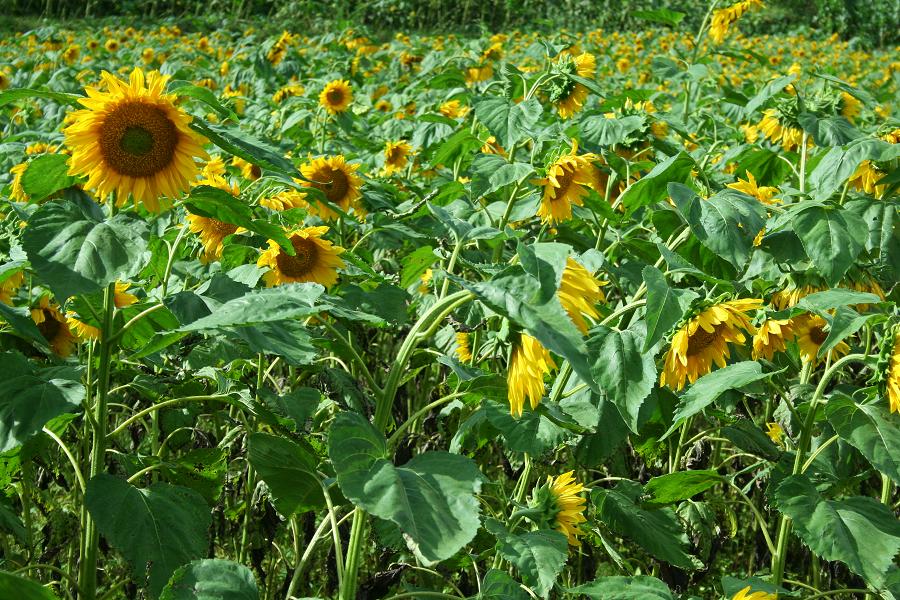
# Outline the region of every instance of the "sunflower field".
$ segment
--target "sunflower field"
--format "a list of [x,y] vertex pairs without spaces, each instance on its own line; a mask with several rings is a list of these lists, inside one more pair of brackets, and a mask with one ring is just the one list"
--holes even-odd
[[741,33],[741,27],[773,9],[761,0],[714,1],[696,15],[668,8],[628,9],[636,28],[439,34],[346,28],[313,34],[277,20],[206,30],[169,17],[137,30],[129,19],[22,27],[0,41],[0,600],[601,599],[673,600],[900,599],[900,211],[900,46],[855,44],[829,32]]

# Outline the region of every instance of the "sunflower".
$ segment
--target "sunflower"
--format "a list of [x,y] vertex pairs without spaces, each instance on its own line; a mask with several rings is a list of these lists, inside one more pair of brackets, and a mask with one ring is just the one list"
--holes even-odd
[[841,108],[841,115],[851,122],[853,122],[856,116],[860,115],[862,103],[854,96],[846,92],[840,92],[840,100],[839,104]]
[[522,415],[526,396],[529,401],[532,409],[536,408],[544,395],[544,376],[556,367],[551,355],[535,338],[523,333],[512,351],[507,375],[508,393],[511,414],[518,417]]
[[301,96],[305,93],[305,89],[302,85],[296,84],[289,84],[279,89],[272,97],[273,102],[277,104],[282,102],[289,97]]
[[767,429],[766,433],[768,437],[772,440],[772,442],[779,445],[783,445],[784,430],[780,424],[776,422],[767,423]]
[[730,355],[728,343],[742,344],[745,340],[743,331],[752,334],[756,332],[746,313],[761,307],[762,301],[758,299],[739,299],[710,306],[691,318],[673,336],[670,348],[666,355],[659,385],[666,385],[675,391],[682,390],[687,379],[692,384],[700,377],[712,371],[713,364],[723,368]]
[[257,165],[247,161],[242,158],[236,156],[232,158],[231,164],[239,169],[243,177],[251,181],[258,180],[262,174],[261,168]]
[[79,101],[87,108],[72,113],[73,123],[65,128],[66,143],[72,150],[69,174],[88,177],[86,187],[95,190],[100,197],[116,192],[116,205],[122,206],[130,193],[135,203],[142,202],[152,213],[161,209],[159,199],[163,196],[174,197],[188,188],[198,172],[194,157],[209,158],[202,147],[203,139],[189,130],[190,117],[175,105],[175,96],[162,93],[169,76],[153,71],[146,76],[138,67],[130,74],[130,83],[125,83],[104,70],[100,79],[109,91],[102,92],[92,86],[85,89],[89,97]]
[[890,356],[887,369],[886,386],[890,409],[890,413],[900,412],[900,330],[895,330]]
[[739,178],[736,182],[727,184],[728,188],[734,189],[755,198],[764,204],[776,204],[781,202],[781,200],[773,196],[778,192],[777,188],[769,186],[758,186],[757,182],[752,173],[746,171],[747,180],[743,180]]
[[848,180],[854,189],[870,194],[878,198],[882,197],[887,186],[886,184],[880,185],[876,183],[886,175],[869,160],[863,160]]
[[432,282],[433,275],[433,271],[431,268],[427,268],[420,276],[420,283],[418,288],[418,292],[422,294],[428,294],[430,290],[430,286]]
[[[358,212],[362,213],[362,208],[357,202],[361,195],[360,189],[362,184],[362,179],[356,174],[359,164],[348,164],[342,155],[316,158],[301,166],[301,172],[309,181],[304,181],[303,185],[316,188],[322,191],[329,202],[334,203],[346,212],[352,207]],[[310,212],[324,219],[333,219],[337,217],[337,213],[321,202],[316,202]]]
[[756,360],[762,357],[772,361],[775,352],[784,352],[786,349],[786,342],[794,338],[794,334],[790,319],[766,319],[761,325],[753,337],[753,347],[752,358]]
[[39,331],[49,344],[52,351],[64,358],[70,356],[78,340],[69,328],[66,318],[59,310],[57,306],[51,304],[47,295],[41,297],[37,306],[31,309],[31,316]]
[[259,199],[260,205],[276,211],[283,211],[298,208],[303,208],[309,206],[306,200],[306,194],[296,190],[284,190],[272,196]]
[[338,246],[333,246],[331,242],[321,238],[329,229],[326,225],[293,230],[286,233],[295,251],[295,256],[289,256],[274,240],[269,240],[269,248],[262,253],[257,262],[258,266],[271,268],[264,276],[267,285],[274,286],[286,283],[315,282],[330,288],[337,280],[337,269],[344,267],[344,262],[339,256],[345,250]]
[[440,105],[439,110],[440,114],[446,117],[453,119],[464,117],[468,112],[469,108],[461,104],[459,100],[454,99],[446,102]]
[[[799,129],[790,125],[784,124],[779,120],[779,115],[776,109],[768,109],[764,112],[764,116],[758,125],[758,129],[765,137],[774,143],[779,143],[787,152],[799,147],[802,142],[803,132]],[[811,140],[807,143],[811,145]]]
[[[827,323],[823,317],[813,314],[805,314],[794,318],[792,322],[796,336],[796,340],[800,350],[801,359],[805,362],[810,362],[815,366],[818,362],[818,354],[821,347],[828,337],[828,332],[826,331]],[[833,360],[849,353],[849,345],[842,340],[829,351],[827,357]]]
[[407,167],[412,148],[408,142],[402,141],[388,141],[385,146],[384,153],[385,160],[384,169],[384,174],[388,176],[396,172],[401,171]]
[[586,521],[584,514],[586,499],[578,495],[584,490],[583,484],[576,483],[572,470],[555,478],[548,476],[546,484],[556,505],[555,529],[566,536],[569,544],[576,547],[582,545],[578,537],[585,534],[580,529],[580,524]]
[[74,63],[79,59],[80,55],[80,45],[71,45],[63,52],[62,57],[65,62],[70,65]]
[[601,187],[599,170],[592,163],[599,158],[593,154],[577,155],[577,141],[573,140],[571,151],[560,157],[548,167],[546,177],[533,182],[544,187],[541,205],[537,213],[543,222],[553,224],[570,219],[572,215],[572,204],[582,206],[583,202],[582,198],[588,194],[588,188],[599,191]]
[[147,47],[142,50],[141,54],[141,58],[144,63],[148,64],[152,63],[155,57],[155,50],[151,47]]
[[496,154],[505,157],[507,154],[504,148],[499,143],[493,135],[490,135],[485,141],[480,150],[481,153],[486,154]]
[[556,106],[560,118],[568,119],[581,110],[589,94],[589,90],[584,85],[573,80],[570,76],[575,75],[582,78],[590,79],[594,77],[596,69],[596,59],[594,55],[586,52],[575,56],[565,52],[554,64],[554,69],[561,77],[562,83],[554,82],[549,91],[549,101]]
[[10,198],[15,201],[24,202],[28,202],[28,195],[25,191],[22,185],[22,178],[28,167],[28,162],[24,163],[21,163],[11,168],[10,172],[13,176],[10,191]]
[[763,7],[763,0],[744,0],[725,8],[714,10],[709,30],[710,37],[714,42],[718,44],[723,42],[729,30],[730,26],[736,22],[741,16],[753,7]]
[[12,299],[18,289],[24,282],[24,271],[17,271],[0,282],[0,302],[8,305],[12,305]]
[[465,332],[459,332],[455,334],[456,346],[456,352],[461,362],[466,363],[471,362],[473,357],[470,346],[469,334]]
[[807,296],[825,290],[821,287],[812,285],[801,285],[791,282],[784,288],[774,293],[771,299],[771,303],[776,309],[781,310],[793,307],[803,298]]
[[777,595],[761,591],[751,592],[751,586],[746,586],[735,594],[732,598],[732,600],[777,600]]
[[344,80],[335,80],[326,84],[319,96],[319,103],[325,110],[331,114],[343,113],[351,104],[353,97],[353,93],[348,81]]
[[[101,333],[100,329],[79,319],[74,311],[67,311],[66,316],[67,324],[76,337],[81,340],[97,340],[101,338]],[[115,308],[123,308],[131,305],[137,302],[137,297],[127,291],[130,287],[130,283],[117,281],[115,284],[114,301]]]
[[568,258],[557,294],[564,309],[582,333],[586,333],[588,329],[584,316],[588,316],[595,320],[600,316],[595,307],[598,303],[606,301],[605,294],[600,287],[608,284],[598,280],[583,266],[572,258]]

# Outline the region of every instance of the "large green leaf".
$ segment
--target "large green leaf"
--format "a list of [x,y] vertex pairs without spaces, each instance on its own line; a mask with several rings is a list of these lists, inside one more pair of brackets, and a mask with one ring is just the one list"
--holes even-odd
[[816,145],[820,147],[841,146],[861,137],[861,132],[854,127],[843,116],[835,116],[820,118],[811,113],[801,113],[798,118],[799,124],[812,138]]
[[289,176],[300,177],[299,173],[292,163],[269,145],[255,138],[246,132],[235,130],[198,119],[194,119],[190,124],[191,128],[205,136],[218,147],[255,165]]
[[680,471],[652,478],[645,484],[644,490],[651,497],[643,502],[643,506],[648,507],[664,506],[688,499],[724,481],[723,477],[713,470],[697,470],[693,471]]
[[689,544],[687,536],[672,508],[643,509],[638,502],[642,494],[642,487],[636,482],[622,481],[613,489],[596,488],[592,493],[592,501],[597,511],[598,518],[618,535],[631,539],[653,556],[680,568],[692,570],[702,566],[699,560],[688,553]]
[[480,410],[486,418],[487,422],[497,430],[505,441],[504,445],[509,451],[527,453],[534,457],[542,456],[563,441],[567,431],[537,411],[525,411],[521,417],[513,417],[510,413],[508,405],[485,399]]
[[861,251],[868,236],[868,226],[856,213],[845,209],[815,205],[799,211],[793,216],[792,223],[793,229],[800,239],[807,254],[831,287],[837,285]]
[[847,396],[837,395],[829,400],[825,407],[825,413],[838,435],[860,451],[875,468],[892,478],[894,482],[900,484],[900,429],[887,407],[887,402],[879,399],[878,403],[858,404]]
[[73,184],[75,179],[68,175],[68,156],[63,154],[46,154],[39,157],[30,162],[22,177],[21,183],[24,190],[29,196],[32,202],[39,202],[52,194]]
[[0,598],[14,600],[58,600],[57,596],[53,594],[51,590],[34,581],[4,571],[0,571]]
[[529,596],[511,576],[505,572],[495,569],[491,569],[485,574],[477,600],[528,600]]
[[626,116],[619,119],[609,119],[602,115],[595,115],[583,119],[581,126],[583,139],[596,146],[609,146],[630,141],[629,136],[643,128],[646,122],[646,117],[639,115]]
[[319,313],[323,309],[314,303],[325,291],[321,285],[314,283],[291,283],[271,288],[257,289],[237,298],[225,302],[211,314],[183,326],[179,331],[197,331],[230,327],[254,325],[304,317]]
[[787,477],[779,484],[774,493],[774,503],[780,511],[793,520],[795,532],[812,551],[826,560],[844,562],[850,570],[864,578],[869,584],[878,587],[883,583],[887,572],[894,562],[894,558],[900,548],[900,524],[891,509],[872,498],[856,496],[837,500],[827,499],[820,494],[815,485],[807,476],[802,474]]
[[288,517],[320,508],[325,504],[321,480],[316,470],[317,464],[315,456],[308,450],[299,444],[288,439],[265,433],[254,433],[249,436],[248,460],[269,488],[274,505],[283,516]]
[[202,497],[190,489],[159,482],[145,489],[134,487],[123,480],[108,474],[99,474],[88,482],[84,502],[100,531],[107,539],[131,564],[134,581],[143,588],[145,580],[152,598],[157,598],[176,568],[206,554],[208,529],[211,521],[209,509]]
[[539,530],[516,534],[511,533],[498,521],[490,518],[484,525],[498,540],[500,554],[517,568],[525,583],[542,597],[547,597],[566,561],[568,554],[568,544],[566,536],[559,532],[551,530]]
[[18,352],[0,353],[0,453],[14,449],[38,433],[48,421],[64,413],[77,411],[86,395],[80,374],[76,369],[64,367],[37,368]]
[[120,213],[110,218],[104,218],[96,205],[79,205],[70,200],[59,202],[49,202],[40,207],[30,218],[21,241],[33,268],[42,282],[50,287],[58,301],[62,302],[70,296],[95,292],[114,281],[131,277],[141,270],[145,261],[147,224],[131,213]]
[[665,583],[652,576],[609,576],[599,578],[592,582],[568,589],[570,593],[582,595],[595,600],[675,600],[675,597]]
[[842,187],[846,181],[856,170],[861,162],[865,160],[871,160],[879,162],[891,160],[900,156],[900,145],[895,145],[875,138],[862,138],[851,142],[844,146],[835,146],[821,159],[809,177],[809,181],[815,200],[826,200]]
[[646,352],[662,339],[674,325],[679,322],[692,303],[698,296],[697,292],[670,287],[666,281],[664,274],[654,266],[648,265],[642,271],[643,280],[647,288],[646,321],[647,334],[644,341],[642,352]]
[[596,381],[616,407],[623,419],[632,431],[638,433],[638,418],[642,404],[650,393],[656,380],[657,372],[654,357],[651,353],[641,351],[645,339],[643,323],[639,321],[636,328],[621,331],[600,325],[591,330],[591,336],[587,342],[587,350],[593,361],[591,369]]
[[694,161],[687,153],[681,152],[658,164],[646,175],[635,182],[630,184],[620,197],[627,212],[631,213],[643,206],[664,200],[668,195],[667,185],[671,182],[682,182],[686,181],[695,165]]
[[79,100],[84,98],[84,96],[47,90],[42,90],[22,88],[11,89],[0,92],[0,107],[12,102],[22,99],[29,98],[40,98],[49,99],[62,104],[77,106]]
[[828,317],[830,321],[828,335],[820,347],[817,356],[821,358],[827,355],[829,351],[846,338],[854,334],[870,319],[876,316],[872,314],[868,315],[861,315],[849,307],[843,306],[837,308],[833,316]]
[[783,90],[789,84],[797,78],[793,75],[788,75],[779,77],[769,82],[748,102],[744,108],[744,117],[748,118],[769,99]]
[[504,97],[485,97],[475,102],[475,115],[488,129],[496,138],[504,148],[509,149],[524,137],[529,134],[532,127],[536,124],[542,113],[542,107],[536,97],[519,103],[515,103]]
[[259,593],[256,581],[250,569],[233,561],[218,559],[205,559],[194,561],[176,570],[160,596],[160,600],[259,600]]
[[418,455],[400,468],[388,462],[385,438],[364,418],[357,413],[343,412],[336,416],[330,428],[328,448],[341,490],[348,499],[374,516],[394,522],[403,531],[408,547],[426,566],[451,557],[474,537],[479,527],[479,504],[475,496],[479,492],[483,477],[474,462],[467,457],[443,452],[429,451]]
[[31,317],[29,309],[25,307],[17,307],[9,306],[0,301],[0,316],[13,330],[18,335],[34,344],[39,348],[48,353],[50,352],[47,339],[43,336]]

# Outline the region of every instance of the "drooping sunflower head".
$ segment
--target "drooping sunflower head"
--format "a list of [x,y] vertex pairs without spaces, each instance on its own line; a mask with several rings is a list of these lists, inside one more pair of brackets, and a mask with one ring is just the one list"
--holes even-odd
[[582,545],[578,537],[585,534],[579,526],[586,521],[584,514],[586,507],[586,499],[579,495],[584,491],[584,486],[576,482],[573,470],[555,477],[548,476],[546,482],[534,489],[529,504],[530,508],[534,509],[534,519],[540,528],[552,528],[565,535],[569,545],[577,547]]
[[70,329],[66,318],[55,304],[51,304],[49,296],[43,295],[37,305],[31,309],[31,317],[41,334],[47,341],[53,352],[64,358],[69,356],[73,352],[77,339]]
[[717,44],[722,43],[727,35],[730,27],[745,13],[753,7],[761,7],[763,4],[762,0],[743,0],[727,7],[715,10],[710,23],[709,34],[710,38]]
[[727,184],[727,187],[744,193],[755,198],[764,204],[779,204],[781,200],[774,197],[778,192],[777,188],[769,186],[759,186],[754,176],[750,171],[745,171],[747,180],[743,180],[739,176],[736,182]]
[[572,79],[573,75],[588,79],[593,78],[596,70],[596,59],[594,55],[586,52],[575,56],[569,53],[562,53],[552,66],[552,73],[556,75],[547,88],[548,100],[557,107],[558,114],[563,119],[568,119],[581,110],[589,93],[588,88]]
[[64,129],[66,143],[72,151],[69,174],[87,177],[86,188],[94,190],[101,198],[115,192],[117,205],[124,205],[130,194],[136,204],[141,202],[149,210],[157,213],[164,205],[162,197],[174,198],[189,188],[198,171],[194,158],[208,158],[202,146],[204,140],[189,128],[190,117],[175,105],[174,96],[163,93],[168,76],[153,71],[146,75],[138,68],[134,68],[127,83],[106,72],[101,77],[105,91],[92,87],[86,87],[88,97],[79,101],[87,108],[72,113],[72,123]]
[[[803,138],[803,132],[799,124],[798,118],[804,107],[798,101],[794,96],[786,99],[776,99],[774,108],[765,109],[763,118],[757,126],[762,135],[773,143],[779,144],[787,151],[793,151],[801,146]],[[808,136],[806,144],[812,146],[812,139]]]
[[676,332],[672,338],[670,347],[664,359],[664,366],[660,378],[660,385],[666,385],[676,391],[682,389],[687,381],[693,383],[700,377],[710,372],[714,364],[721,368],[726,365],[726,361],[730,356],[729,343],[743,344],[745,340],[744,333],[754,334],[755,330],[747,314],[761,306],[762,301],[758,299],[741,299],[723,302],[706,307],[686,321]]
[[537,340],[529,335],[523,333],[512,349],[509,362],[507,378],[508,390],[508,400],[510,404],[510,411],[513,416],[520,417],[523,413],[524,404],[527,397],[532,409],[536,408],[544,395],[544,377],[556,366],[548,350]]
[[22,178],[28,167],[28,163],[26,161],[25,163],[21,163],[11,168],[10,172],[13,176],[10,191],[10,198],[15,201],[22,202],[27,202],[29,198],[22,185]]
[[280,211],[284,211],[299,208],[308,208],[309,206],[306,200],[306,194],[297,190],[290,189],[279,192],[274,195],[261,198],[259,204],[273,210]]
[[599,158],[593,154],[577,155],[577,142],[573,140],[570,152],[559,157],[547,167],[546,177],[534,181],[543,187],[542,201],[537,213],[543,222],[553,224],[572,219],[572,205],[582,206],[584,197],[589,193],[588,189],[601,191],[600,170],[592,163]]
[[[819,361],[819,350],[828,338],[828,322],[822,317],[815,314],[805,314],[793,318],[792,322],[801,358],[804,362],[810,362],[815,366]],[[850,349],[846,342],[842,341],[828,351],[827,355],[832,361],[847,354]]]
[[564,309],[582,333],[587,333],[588,327],[585,316],[596,320],[599,316],[595,305],[605,301],[606,297],[601,287],[608,284],[595,278],[583,265],[568,257],[557,294]]
[[760,358],[771,360],[776,352],[784,352],[786,349],[786,343],[794,339],[794,333],[790,319],[766,319],[757,330],[753,338],[753,346],[752,357],[755,361]]
[[12,305],[12,300],[18,290],[24,282],[24,271],[19,270],[10,274],[8,272],[0,275],[0,302],[8,305]]
[[879,185],[877,182],[885,177],[886,173],[879,168],[876,163],[870,160],[864,160],[859,165],[856,170],[848,180],[854,189],[864,192],[880,199],[886,190],[887,184]]
[[799,277],[792,275],[786,278],[782,285],[781,289],[773,293],[771,299],[771,304],[778,310],[782,310],[793,307],[803,298],[809,295],[828,289],[826,285],[817,277],[810,275],[806,275]]
[[401,140],[399,141],[388,141],[385,146],[384,153],[384,172],[386,176],[401,171],[407,167],[412,148],[406,141]]
[[[357,202],[361,196],[362,179],[356,174],[359,164],[348,164],[342,155],[312,159],[301,167],[301,172],[309,181],[302,182],[304,186],[317,188],[323,192],[328,201],[338,206],[346,212],[352,207],[359,213],[363,212],[362,206]],[[337,213],[321,202],[316,202],[309,211],[325,220],[337,218]]]
[[888,401],[891,413],[900,412],[900,325],[895,325],[887,330],[882,342],[881,354],[879,358],[876,382],[881,384],[880,388]]
[[330,229],[326,226],[297,229],[287,233],[295,252],[294,257],[287,253],[274,240],[269,240],[269,248],[262,253],[257,262],[259,267],[269,267],[269,271],[263,276],[268,286],[273,286],[288,283],[317,282],[326,287],[334,285],[338,280],[337,269],[346,265],[340,257],[344,249],[321,237]]
[[334,80],[325,85],[319,97],[319,104],[327,111],[331,114],[337,114],[346,111],[352,102],[353,96],[351,87],[348,81],[344,80]]
[[455,351],[461,362],[468,363],[472,361],[472,356],[470,344],[469,333],[465,332],[459,332],[455,333],[456,347]]

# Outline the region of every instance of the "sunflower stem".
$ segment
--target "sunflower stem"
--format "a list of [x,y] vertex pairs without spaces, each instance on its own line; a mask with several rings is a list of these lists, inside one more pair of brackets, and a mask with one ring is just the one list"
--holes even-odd
[[801,194],[806,192],[806,172],[808,148],[807,147],[808,135],[804,130],[801,140],[800,156],[799,179],[799,190]]

